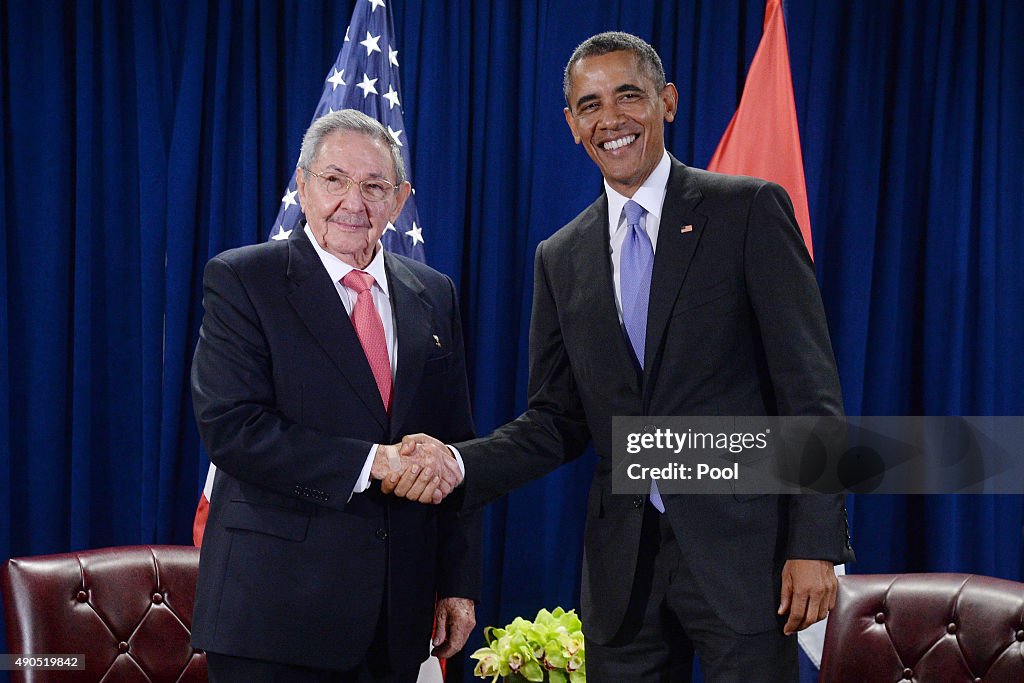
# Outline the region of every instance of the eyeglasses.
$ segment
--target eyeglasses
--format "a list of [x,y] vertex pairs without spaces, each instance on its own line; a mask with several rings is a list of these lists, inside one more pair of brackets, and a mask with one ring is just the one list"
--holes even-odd
[[[388,198],[389,194],[397,190],[400,185],[395,185],[381,178],[369,178],[357,183],[362,197],[366,200],[372,202],[380,202]],[[348,175],[331,171],[316,173],[306,170],[306,173],[319,179],[329,194],[340,196],[345,195],[356,181]]]

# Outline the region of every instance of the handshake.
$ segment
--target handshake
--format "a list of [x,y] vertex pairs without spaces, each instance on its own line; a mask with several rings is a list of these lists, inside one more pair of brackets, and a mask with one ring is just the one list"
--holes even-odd
[[439,503],[446,497],[462,482],[463,473],[451,450],[442,442],[425,434],[417,434],[404,437],[400,443],[391,445],[379,444],[371,469],[371,478],[380,480],[383,492],[423,503]]

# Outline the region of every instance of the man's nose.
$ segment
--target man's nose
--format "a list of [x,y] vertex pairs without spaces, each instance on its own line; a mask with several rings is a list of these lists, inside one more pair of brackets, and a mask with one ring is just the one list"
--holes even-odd
[[617,102],[613,102],[601,108],[601,114],[600,125],[604,128],[614,129],[618,127],[624,119],[622,110]]
[[366,209],[363,201],[358,183],[352,182],[347,189],[339,195],[336,195],[338,207],[352,213],[359,213]]

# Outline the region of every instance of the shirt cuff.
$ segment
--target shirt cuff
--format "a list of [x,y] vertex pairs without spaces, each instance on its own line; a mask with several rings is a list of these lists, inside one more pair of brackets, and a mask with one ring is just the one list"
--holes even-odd
[[[360,493],[365,491],[370,487],[371,481],[371,472],[377,449],[379,444],[373,444],[366,459],[363,467],[353,489],[352,494]],[[352,499],[350,494],[349,500]]]
[[[458,449],[451,445],[447,445],[448,449],[450,450],[454,457],[457,463],[460,470],[461,476],[463,482],[465,479],[465,466],[461,455]],[[461,486],[461,481],[459,485]]]

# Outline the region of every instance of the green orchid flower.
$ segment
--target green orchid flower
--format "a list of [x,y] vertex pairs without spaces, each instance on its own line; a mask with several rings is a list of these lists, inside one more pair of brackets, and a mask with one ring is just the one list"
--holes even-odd
[[566,611],[559,606],[552,611],[542,608],[532,622],[519,616],[503,628],[488,627],[483,630],[487,647],[479,649],[470,656],[478,661],[473,674],[479,678],[491,678],[491,683],[495,683],[499,677],[508,683],[539,683],[543,681],[550,683],[586,683],[585,643],[580,619],[574,610]]

